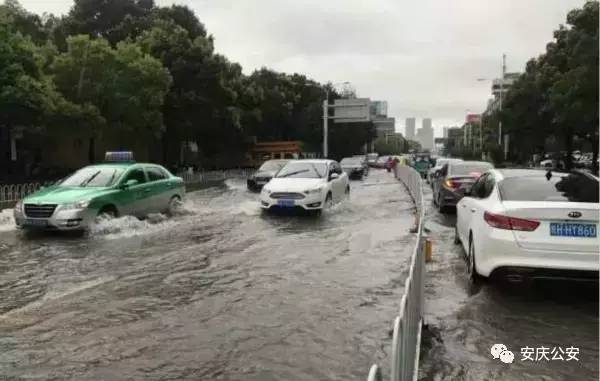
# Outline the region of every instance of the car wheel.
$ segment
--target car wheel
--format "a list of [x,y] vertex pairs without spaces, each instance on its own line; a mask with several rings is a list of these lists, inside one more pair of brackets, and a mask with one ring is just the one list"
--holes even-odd
[[329,192],[326,197],[324,204],[324,209],[330,209],[333,205],[333,201],[331,192]]
[[115,207],[108,205],[110,206],[105,206],[100,209],[97,215],[97,219],[102,219],[106,220],[111,219],[118,217],[118,215],[117,211]]
[[453,241],[455,245],[457,245],[461,243],[460,238],[459,236],[457,227],[455,225],[455,230],[454,241]]
[[179,196],[174,196],[170,199],[167,210],[167,215],[172,216],[176,213],[181,206],[181,200]]
[[441,194],[438,198],[437,205],[439,213],[445,214],[446,212],[446,208],[442,203],[441,198]]
[[476,258],[474,245],[472,236],[469,241],[469,247],[467,259],[467,269],[470,283],[476,284],[481,283],[482,277],[477,273],[476,266]]

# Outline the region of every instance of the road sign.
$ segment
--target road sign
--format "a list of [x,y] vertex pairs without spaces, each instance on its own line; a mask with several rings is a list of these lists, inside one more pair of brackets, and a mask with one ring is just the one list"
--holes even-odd
[[365,122],[370,120],[370,105],[371,103],[369,98],[356,98],[352,99],[336,99],[333,106],[334,114],[333,118],[335,123],[348,123]]

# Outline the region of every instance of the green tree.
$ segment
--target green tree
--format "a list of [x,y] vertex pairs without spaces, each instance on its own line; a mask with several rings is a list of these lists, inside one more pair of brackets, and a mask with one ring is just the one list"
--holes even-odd
[[82,122],[77,128],[90,139],[89,161],[96,161],[95,140],[106,133],[115,135],[124,134],[131,139],[148,139],[160,132],[163,125],[161,109],[172,78],[159,61],[143,53],[139,47],[130,43],[119,43],[114,50],[105,39],[90,39],[86,34],[68,38],[68,51],[57,56],[51,68],[52,76],[58,90],[70,101],[93,113],[101,115],[103,123],[99,125],[96,123],[90,124]]

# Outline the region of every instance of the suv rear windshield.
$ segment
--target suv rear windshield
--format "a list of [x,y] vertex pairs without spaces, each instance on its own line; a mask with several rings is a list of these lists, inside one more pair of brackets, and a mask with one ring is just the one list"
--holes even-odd
[[517,177],[507,178],[499,182],[499,189],[502,199],[508,201],[563,201],[593,203],[599,203],[599,185],[598,181],[580,174],[570,174],[566,176],[561,176],[554,174],[549,180],[544,177]]

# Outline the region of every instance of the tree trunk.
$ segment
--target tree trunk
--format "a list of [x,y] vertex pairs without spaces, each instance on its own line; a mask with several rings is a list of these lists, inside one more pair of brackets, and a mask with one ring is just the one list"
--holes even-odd
[[94,137],[90,137],[89,142],[88,157],[89,163],[93,164],[95,161],[95,139]]
[[598,142],[599,143],[597,139],[592,138],[591,140],[593,156],[592,159],[592,171],[597,177],[599,172],[598,164],[597,159],[598,161],[599,146]]
[[570,171],[572,168],[572,157],[573,135],[570,129],[566,129],[565,132],[565,143],[566,157],[564,158],[565,162],[565,167],[566,171]]

